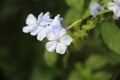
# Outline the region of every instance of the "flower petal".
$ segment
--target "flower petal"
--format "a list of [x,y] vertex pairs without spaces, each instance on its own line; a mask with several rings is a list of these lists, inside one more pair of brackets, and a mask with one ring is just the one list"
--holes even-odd
[[46,43],[46,47],[49,52],[54,52],[56,48],[57,44],[57,42],[55,41],[51,41],[53,42],[48,42]]
[[114,15],[113,14],[113,19],[118,20],[120,18],[118,16]]
[[30,34],[34,36],[38,34],[40,31],[44,29],[44,28],[40,26],[36,26],[33,30],[32,29]]
[[59,14],[56,16],[55,17],[52,24],[50,24],[58,27],[61,27],[61,19]]
[[108,9],[112,10],[113,12],[117,10],[118,6],[117,4],[113,2],[109,2],[108,5]]
[[95,2],[91,4],[90,7],[90,12],[93,17],[96,17],[96,15],[99,11],[104,10],[104,7]]
[[38,22],[40,22],[43,15],[42,11],[38,16]]
[[56,30],[60,29],[61,27],[61,19],[59,14],[56,16],[55,17],[51,25],[53,31]]
[[25,33],[29,33],[34,27],[33,25],[31,26],[27,26],[23,27],[22,31]]
[[36,24],[37,20],[35,16],[33,14],[29,14],[27,17],[26,22],[27,25],[31,25]]
[[47,38],[49,41],[56,40],[56,36],[55,33],[51,32],[48,34],[47,33]]
[[43,16],[42,12],[38,17],[38,25],[45,27],[49,26],[52,22],[53,20],[54,19],[50,19],[49,12],[46,12]]
[[51,26],[46,26],[48,27],[45,27],[46,32],[48,35],[51,31]]
[[116,3],[120,3],[120,0],[112,0]]
[[62,54],[64,54],[66,49],[67,48],[65,44],[61,43],[58,43],[57,45],[56,52]]
[[70,45],[70,43],[74,40],[68,35],[66,35],[62,37],[60,41],[66,45]]
[[42,16],[43,17],[41,18],[46,20],[50,18],[49,14],[51,13],[47,12]]
[[37,36],[37,40],[42,41],[46,36],[46,31],[44,29],[40,31]]
[[96,15],[98,11],[98,9],[95,9],[91,10],[91,15],[94,17],[96,17]]
[[99,4],[95,2],[90,5],[90,9],[97,8],[99,7]]
[[62,28],[60,31],[60,35],[59,33],[60,37],[61,37],[66,34],[66,29]]
[[58,38],[60,38],[66,34],[66,29],[62,28],[59,30],[54,32]]
[[118,8],[114,13],[115,16],[120,17],[120,8]]
[[98,13],[99,5],[99,4],[95,2],[91,4],[90,7],[91,15],[95,17],[96,17],[97,11]]

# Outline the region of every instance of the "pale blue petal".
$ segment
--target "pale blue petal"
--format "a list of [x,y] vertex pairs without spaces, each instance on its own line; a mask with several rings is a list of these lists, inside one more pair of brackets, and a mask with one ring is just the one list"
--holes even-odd
[[44,19],[49,19],[50,18],[49,14],[51,13],[47,12],[41,17]]
[[55,33],[51,32],[48,34],[47,35],[47,39],[50,41],[56,40],[57,36],[56,37]]
[[57,42],[55,41],[50,41],[52,42],[47,42],[46,45],[46,49],[50,52],[54,52],[56,48],[57,44]]
[[51,24],[51,31],[54,32],[60,30],[62,28],[61,25],[61,18],[59,14],[56,16],[55,17],[52,23]]
[[23,27],[22,31],[25,33],[29,33],[34,27],[33,25],[31,26],[27,26]]
[[29,25],[33,25],[37,23],[37,19],[36,18],[33,14],[29,14],[26,19],[26,24]]
[[44,28],[40,26],[36,26],[36,27],[33,28],[35,29],[32,29],[30,34],[34,36],[38,34],[40,31],[44,29]]
[[115,3],[120,4],[120,0],[113,0]]
[[99,7],[99,4],[95,2],[90,5],[90,9],[96,8],[95,9]]
[[91,15],[95,17],[96,17],[97,12],[98,14],[98,9],[92,9],[91,11]]
[[64,36],[65,34],[66,36],[66,29],[62,28],[62,29],[58,31],[58,34],[56,31],[56,33],[60,38]]
[[58,27],[61,27],[61,18],[59,14],[56,16],[55,17],[52,24],[50,24]]
[[61,42],[68,46],[69,45],[70,45],[73,40],[69,35],[65,35],[60,39],[60,43]]
[[90,11],[91,15],[95,17],[98,11],[99,5],[99,4],[95,2],[96,3],[92,3],[90,6]]
[[114,13],[115,16],[120,17],[120,8],[118,8]]
[[117,4],[113,2],[109,2],[108,5],[108,9],[112,10],[114,12],[117,10],[118,6]]
[[93,17],[96,17],[96,15],[99,11],[104,10],[104,7],[99,5],[99,4],[95,2],[91,4],[90,7],[90,12]]
[[43,15],[42,11],[38,16],[38,22],[40,22]]
[[50,14],[51,13],[47,12],[42,16],[42,21],[49,22],[47,23],[54,21],[50,18]]
[[46,27],[52,23],[53,19],[50,19],[49,12],[47,12],[43,15],[41,15],[43,14],[39,15],[38,24],[40,26]]
[[65,44],[61,43],[58,43],[56,48],[56,52],[60,54],[64,54],[66,49],[67,48]]
[[37,36],[37,40],[42,41],[46,36],[46,31],[44,29],[40,31]]
[[113,19],[118,20],[120,18],[118,16],[114,15],[113,14]]

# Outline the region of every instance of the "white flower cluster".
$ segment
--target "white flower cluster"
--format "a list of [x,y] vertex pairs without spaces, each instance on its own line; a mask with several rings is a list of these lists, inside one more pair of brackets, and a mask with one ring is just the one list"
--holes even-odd
[[[108,9],[113,11],[114,15],[113,16],[114,19],[119,19],[120,15],[120,0],[113,0],[113,2],[109,2],[108,5]],[[104,10],[104,7],[95,2],[91,4],[90,7],[90,12],[93,17],[96,17],[96,15],[99,11]]]
[[37,40],[41,41],[45,38],[47,38],[49,42],[46,43],[46,47],[49,52],[53,52],[55,51],[60,54],[64,54],[66,49],[68,45],[70,45],[73,39],[67,34],[66,33],[66,29],[63,28],[61,24],[62,19],[63,20],[60,16],[60,15],[55,16],[54,19],[51,19],[49,15],[49,12],[44,13],[46,14],[41,13],[38,17],[38,19],[36,19],[36,18],[33,14],[29,14],[27,17],[26,22],[27,26],[23,27],[23,32],[25,33],[29,33],[33,36],[37,36]]

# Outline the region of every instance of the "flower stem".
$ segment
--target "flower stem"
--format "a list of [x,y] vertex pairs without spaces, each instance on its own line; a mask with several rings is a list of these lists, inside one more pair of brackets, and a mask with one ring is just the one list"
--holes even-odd
[[107,9],[102,11],[101,11],[96,14],[99,15],[110,12],[112,11]]
[[81,19],[74,21],[71,25],[67,27],[67,30],[73,27],[82,21],[82,19]]

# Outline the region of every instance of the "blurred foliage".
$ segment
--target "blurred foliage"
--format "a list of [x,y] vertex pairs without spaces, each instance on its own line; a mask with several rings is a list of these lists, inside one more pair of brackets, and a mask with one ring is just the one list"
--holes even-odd
[[[120,23],[120,19],[116,21],[115,22],[112,18],[113,13],[105,10],[102,12],[98,13],[97,18],[93,19],[90,13],[89,5],[93,2],[99,2],[99,3],[104,5],[106,9],[107,7],[107,3],[113,0],[1,0],[0,3],[0,37],[1,35],[0,42],[0,80],[120,80]],[[51,53],[47,52],[44,45],[45,43],[36,40],[36,37],[32,37],[28,34],[23,34],[22,29],[25,24],[25,20],[27,15],[30,13],[37,15],[41,12],[48,12],[46,11],[50,11],[52,17],[60,13],[63,18],[64,16],[64,21],[63,25],[65,26],[69,26],[73,22],[79,19],[83,20],[82,21],[67,32],[73,37],[74,40],[72,44],[68,48],[65,54],[61,55],[56,53]]]
[[[113,23],[109,22],[106,22],[102,23],[102,34],[104,42],[106,43],[108,47],[117,53],[120,54],[120,31],[118,27]],[[105,26],[107,27],[104,27]]]

